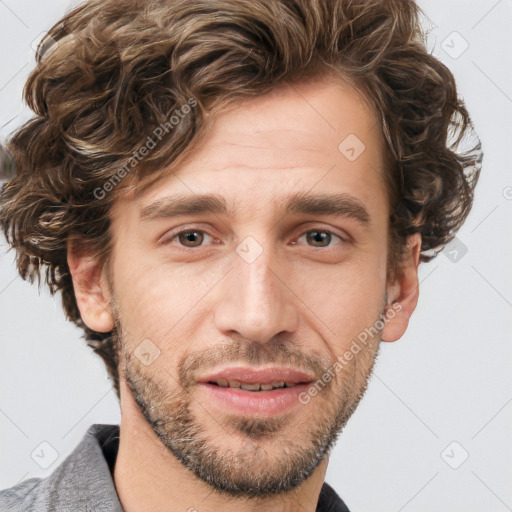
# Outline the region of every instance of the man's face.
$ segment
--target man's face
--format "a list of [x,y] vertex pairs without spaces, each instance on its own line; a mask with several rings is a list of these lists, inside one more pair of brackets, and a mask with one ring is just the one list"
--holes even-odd
[[[167,448],[200,478],[222,491],[250,496],[282,492],[302,482],[323,459],[363,395],[378,349],[379,335],[369,339],[356,356],[339,370],[323,389],[306,404],[297,397],[328,370],[364,329],[373,326],[385,309],[389,205],[383,177],[383,142],[376,119],[352,87],[314,82],[279,89],[220,114],[202,148],[191,155],[177,173],[166,176],[137,199],[120,199],[112,210],[113,251],[111,265],[113,305],[120,336],[120,376],[128,383],[142,414]],[[207,193],[223,200],[229,213],[204,211],[176,216],[168,201],[177,198],[195,200]],[[309,202],[309,209],[284,210],[290,198],[302,196],[339,196],[339,213],[314,210],[324,202]]]

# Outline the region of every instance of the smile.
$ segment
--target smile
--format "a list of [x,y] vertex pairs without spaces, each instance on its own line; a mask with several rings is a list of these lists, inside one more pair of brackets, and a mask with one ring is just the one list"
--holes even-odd
[[246,383],[235,380],[228,381],[225,379],[220,379],[209,383],[215,384],[221,387],[239,388],[244,390],[251,391],[269,391],[273,389],[287,388],[294,387],[297,383],[290,382],[286,382],[282,381],[263,384],[255,383]]
[[198,388],[205,398],[205,406],[214,408],[220,412],[248,416],[268,417],[284,414],[301,405],[298,399],[298,395],[305,390],[313,381],[316,376],[304,371],[286,367],[230,367],[217,370],[200,377],[197,382]]

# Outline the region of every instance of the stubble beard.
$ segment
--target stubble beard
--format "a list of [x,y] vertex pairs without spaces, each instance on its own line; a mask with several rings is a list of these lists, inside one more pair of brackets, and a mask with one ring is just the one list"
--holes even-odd
[[[178,367],[178,375],[174,376],[168,372],[162,376],[141,364],[127,349],[122,335],[117,335],[119,367],[144,418],[167,449],[198,478],[220,493],[252,500],[290,492],[305,481],[329,453],[365,393],[379,349],[380,333],[365,345],[309,403],[294,409],[291,413],[269,418],[264,418],[228,415],[222,416],[201,406],[201,413],[206,420],[200,421],[192,409],[194,385],[190,377],[193,370],[218,360],[221,353],[225,361],[242,362],[252,365],[267,363],[285,364],[314,371],[316,375],[323,375],[333,364],[320,357],[308,356],[281,343],[267,347],[259,344],[225,346],[224,342],[200,354],[190,354],[182,359]],[[208,426],[216,422],[226,436],[237,436],[232,445],[239,444],[240,448],[228,448],[218,443],[218,438],[208,433]],[[288,425],[298,413],[304,416],[300,422],[307,430],[285,432]],[[123,331],[116,317],[116,333]],[[303,413],[309,409],[309,417]]]

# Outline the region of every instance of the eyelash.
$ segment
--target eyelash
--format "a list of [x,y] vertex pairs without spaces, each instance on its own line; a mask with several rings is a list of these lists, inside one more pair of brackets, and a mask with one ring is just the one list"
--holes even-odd
[[[170,235],[170,237],[166,237],[161,243],[163,245],[171,245],[173,241],[178,237],[183,234],[190,233],[202,233],[207,235],[214,239],[207,231],[200,229],[188,228]],[[348,241],[335,233],[327,229],[319,228],[313,228],[308,230],[301,234],[300,238],[309,233],[315,232],[320,233],[326,233],[333,237],[337,237],[340,241],[339,245],[347,243]],[[187,247],[180,245],[180,249],[186,252],[197,250],[203,247],[203,245],[196,247]],[[330,245],[325,247],[319,247],[309,246],[314,249],[321,250],[326,250],[335,247]]]

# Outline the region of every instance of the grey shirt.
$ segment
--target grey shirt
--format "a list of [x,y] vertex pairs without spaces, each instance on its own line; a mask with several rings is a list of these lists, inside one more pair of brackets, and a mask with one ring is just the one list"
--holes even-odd
[[[0,491],[0,512],[123,512],[114,484],[112,476],[118,448],[119,434],[119,425],[94,424],[88,430],[80,442],[73,451],[55,470],[52,474],[45,478],[32,478],[24,481],[11,488]],[[331,487],[324,483],[320,495],[316,512],[349,512],[347,507]]]

